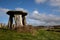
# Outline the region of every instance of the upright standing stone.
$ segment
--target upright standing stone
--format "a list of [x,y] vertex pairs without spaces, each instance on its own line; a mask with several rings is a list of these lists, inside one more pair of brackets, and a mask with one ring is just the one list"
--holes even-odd
[[25,27],[26,23],[26,17],[25,16],[21,17],[23,18],[23,24]]
[[21,26],[23,26],[22,19],[22,15],[18,15],[20,16],[19,20],[21,21],[19,21]]
[[8,25],[9,28],[12,29],[13,20],[13,16],[10,15]]
[[15,15],[15,18],[14,16],[16,26],[23,26],[22,21],[22,15]]

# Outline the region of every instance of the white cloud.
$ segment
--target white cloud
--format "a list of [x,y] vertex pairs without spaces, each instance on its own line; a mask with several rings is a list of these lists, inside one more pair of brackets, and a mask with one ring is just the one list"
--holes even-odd
[[54,12],[60,12],[60,9],[56,9],[58,10],[51,10]]
[[60,0],[50,0],[50,5],[53,6],[60,6]]
[[[11,9],[1,8],[0,7],[0,12],[4,12],[4,13],[10,10]],[[28,11],[22,8],[15,8],[16,11],[21,11],[26,12]]]
[[5,13],[11,9],[1,8],[0,9],[0,18],[5,18],[9,16],[7,14]]
[[36,20],[34,19],[28,19],[27,25],[28,24],[36,26],[44,25],[45,23],[46,22]]
[[0,8],[0,12],[4,12],[4,13],[10,10],[5,8]]
[[0,23],[7,23],[8,19],[9,16],[5,13],[8,11],[10,10],[5,8],[0,8]]
[[57,16],[52,14],[48,14],[48,15],[44,13],[40,13],[36,10],[34,11],[33,12],[33,13],[30,17],[30,19],[37,20],[41,22],[42,24],[43,22],[42,26],[43,24],[46,25],[56,25],[60,24],[60,17]]
[[47,1],[48,0],[35,0],[36,3],[43,3]]
[[36,10],[34,11],[32,12],[36,14],[40,13]]
[[60,0],[35,0],[36,3],[40,4],[41,3],[45,3],[45,1],[48,5],[55,6],[59,6],[60,8]]
[[[11,9],[4,8],[0,8],[0,12],[4,12],[4,13],[10,10]],[[29,12],[23,8],[16,8],[14,10],[18,11]],[[13,9],[12,8],[12,10],[13,10]]]
[[15,8],[16,11],[18,11],[29,12],[23,8]]
[[[49,0],[49,5],[52,7],[57,7],[54,9],[52,9],[52,12],[60,12],[60,0]],[[56,8],[57,8],[57,9],[56,10]]]

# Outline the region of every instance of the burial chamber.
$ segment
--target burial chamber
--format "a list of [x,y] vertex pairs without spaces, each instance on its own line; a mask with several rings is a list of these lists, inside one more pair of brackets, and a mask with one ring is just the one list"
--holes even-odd
[[[25,26],[26,24],[26,20],[27,12],[19,11],[8,11],[7,13],[9,16],[8,26],[11,30],[12,29],[13,21],[16,21],[15,22],[15,27],[21,26]],[[13,19],[14,17],[14,20]]]

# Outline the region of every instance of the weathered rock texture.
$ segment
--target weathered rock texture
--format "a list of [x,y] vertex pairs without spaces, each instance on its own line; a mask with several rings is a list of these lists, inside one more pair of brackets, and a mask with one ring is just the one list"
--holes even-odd
[[15,21],[16,26],[23,26],[22,19],[22,15],[15,15],[14,19]]
[[28,14],[22,11],[8,11],[7,13],[10,17],[9,16],[8,26],[11,30],[12,28],[13,23],[13,19],[14,17],[15,25],[16,27],[23,26],[27,25],[26,24],[26,20],[25,16]]

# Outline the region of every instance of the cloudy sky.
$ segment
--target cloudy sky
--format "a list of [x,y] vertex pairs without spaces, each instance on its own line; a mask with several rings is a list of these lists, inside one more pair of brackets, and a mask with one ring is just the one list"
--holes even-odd
[[24,11],[28,13],[27,20],[26,19],[27,23],[27,24],[38,25],[59,25],[60,23],[60,0],[0,0],[0,23],[6,23],[7,25],[8,21],[8,17],[9,17],[6,13],[7,11],[12,10],[20,10]]

